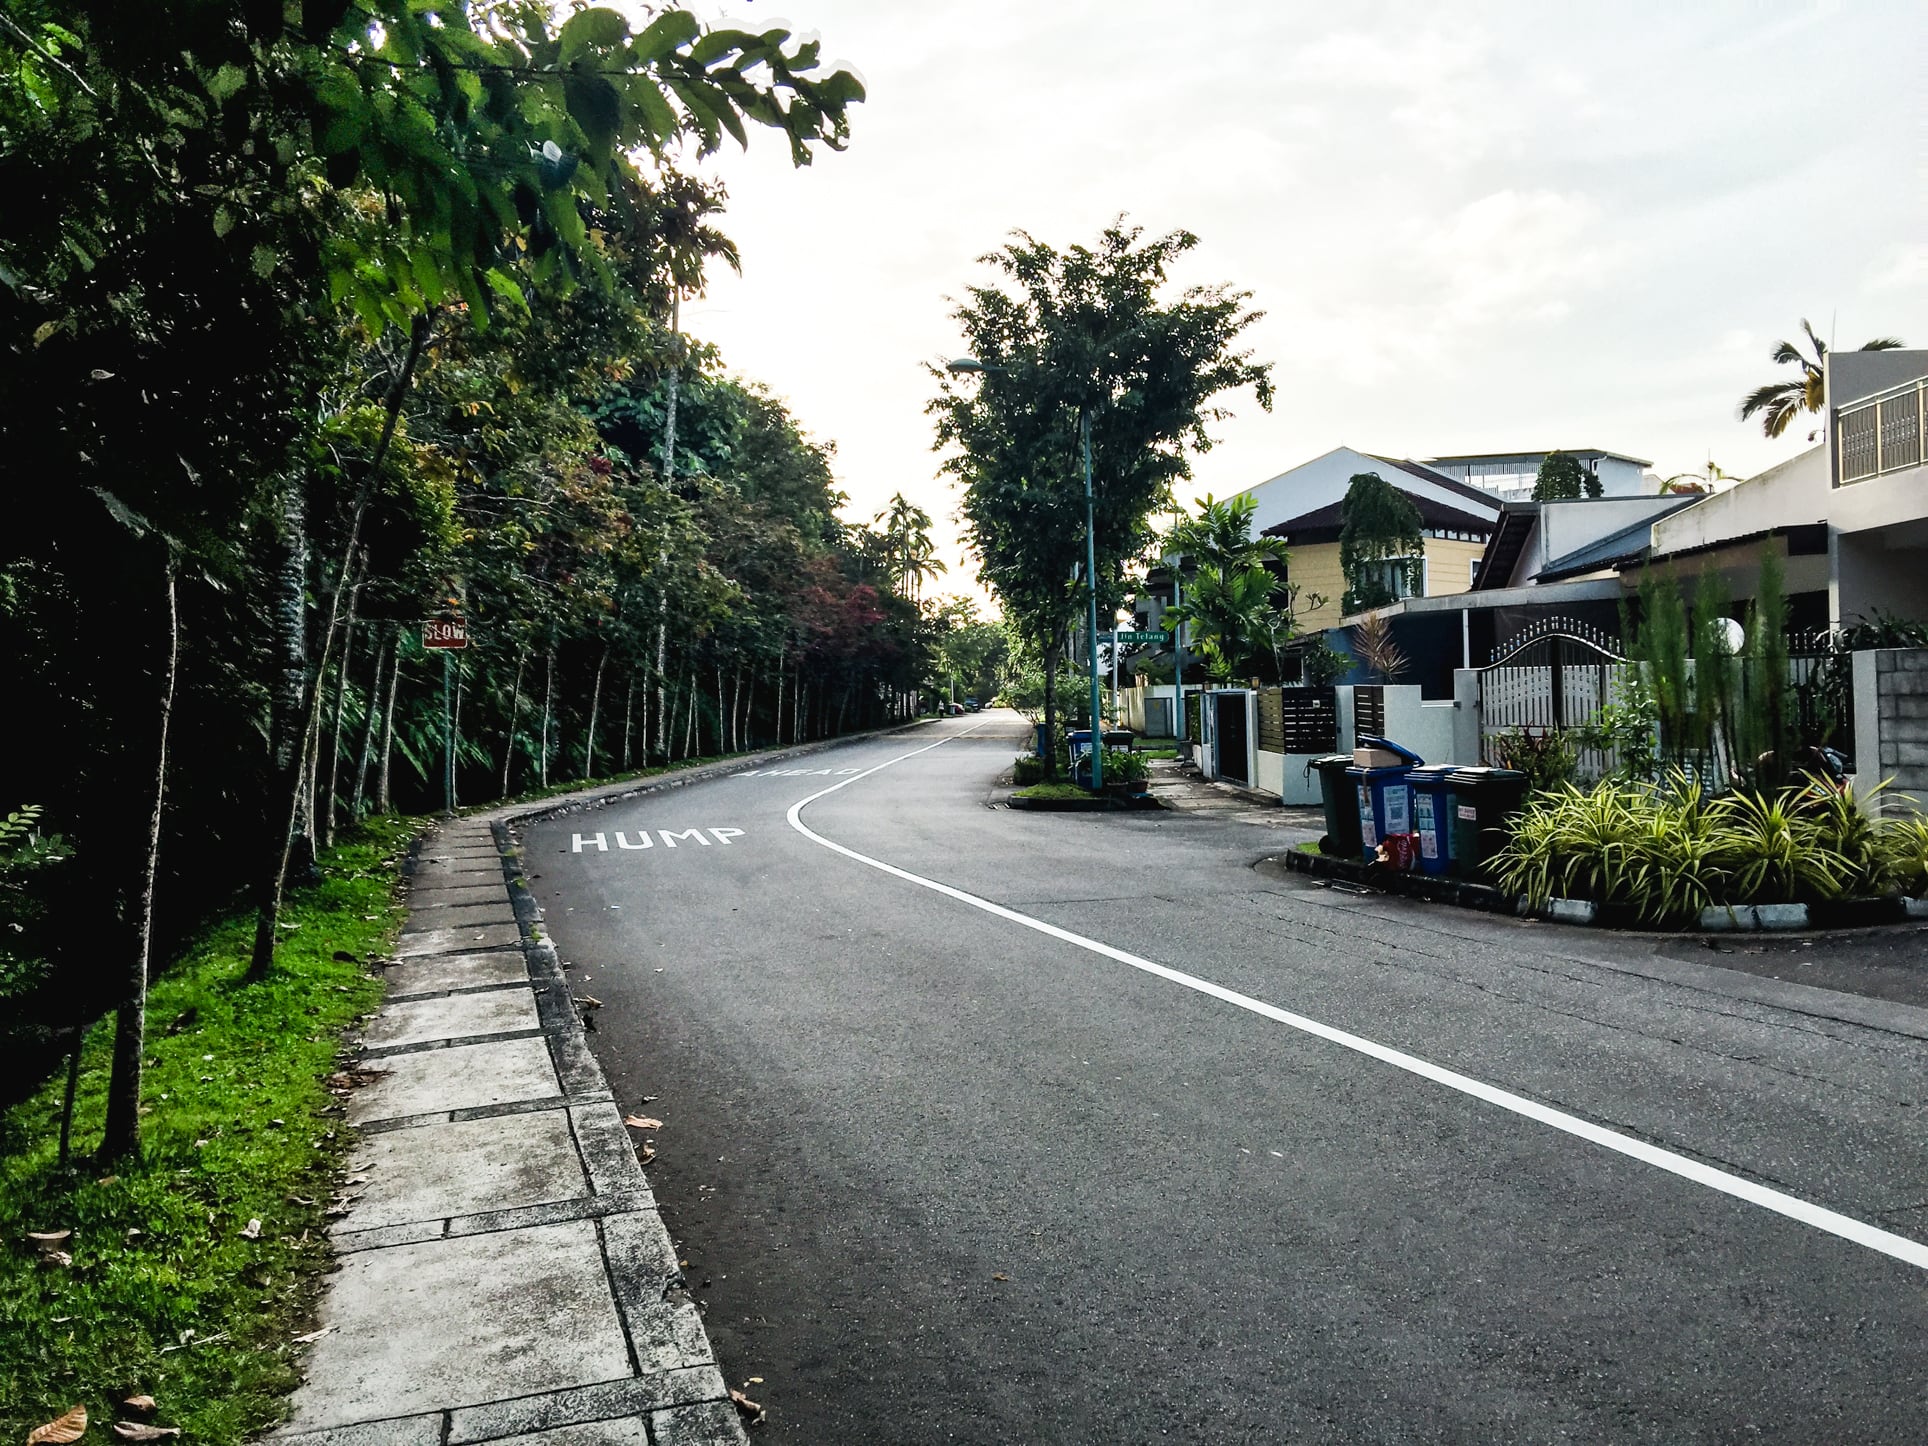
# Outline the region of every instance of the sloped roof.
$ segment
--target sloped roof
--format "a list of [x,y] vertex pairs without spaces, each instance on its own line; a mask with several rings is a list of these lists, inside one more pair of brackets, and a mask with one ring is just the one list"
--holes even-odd
[[1651,543],[1653,524],[1658,520],[1698,501],[1697,497],[1682,497],[1677,505],[1656,513],[1549,562],[1537,575],[1536,582],[1551,582],[1637,560],[1645,555]]
[[1501,501],[1493,493],[1434,470],[1417,461],[1366,454],[1374,460],[1400,469],[1414,476],[1487,507],[1497,509]]
[[[1418,509],[1423,527],[1428,529],[1473,532],[1486,536],[1492,532],[1495,524],[1492,518],[1461,511],[1422,494],[1409,493],[1399,489]],[[1309,540],[1305,535],[1328,532],[1336,537],[1343,524],[1343,500],[1313,510],[1264,529],[1264,535]]]

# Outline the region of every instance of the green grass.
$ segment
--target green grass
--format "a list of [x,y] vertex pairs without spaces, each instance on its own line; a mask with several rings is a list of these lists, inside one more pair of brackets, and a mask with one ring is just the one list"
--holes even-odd
[[1178,756],[1176,746],[1139,747],[1134,750],[1139,756],[1148,759],[1155,759],[1172,760]]
[[[100,1138],[113,1030],[111,1018],[95,1025],[85,1045],[74,1131],[75,1168],[63,1173],[56,1164],[60,1080],[0,1119],[0,1394],[0,1440],[22,1440],[31,1428],[83,1403],[95,1423],[85,1439],[111,1439],[106,1423],[133,1417],[117,1404],[133,1393],[156,1397],[155,1423],[183,1428],[188,1442],[240,1444],[276,1421],[298,1376],[299,1345],[328,1262],[324,1215],[349,1133],[323,1081],[336,1069],[342,1031],[380,1003],[382,985],[362,961],[390,949],[401,921],[396,861],[416,823],[378,819],[323,858],[323,882],[289,899],[275,973],[264,983],[243,986],[253,919],[238,915],[215,925],[151,987],[148,1019],[143,1158],[103,1174],[85,1158]],[[40,1263],[26,1232],[72,1229],[70,1266]],[[253,1219],[261,1221],[258,1240],[242,1234]]]
[[1314,855],[1321,855],[1322,851],[1318,843],[1311,841],[1302,841],[1297,847],[1298,851]]
[[1042,782],[1014,791],[1012,797],[1040,800],[1087,800],[1093,797],[1090,791],[1075,784],[1064,782]]

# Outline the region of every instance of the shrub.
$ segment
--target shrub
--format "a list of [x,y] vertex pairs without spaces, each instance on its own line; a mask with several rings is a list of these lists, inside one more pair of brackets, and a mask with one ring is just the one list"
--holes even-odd
[[1538,733],[1523,727],[1503,731],[1494,735],[1490,745],[1496,766],[1518,770],[1527,776],[1529,793],[1552,791],[1573,781],[1577,764],[1577,754],[1571,740],[1559,729]]
[[1044,761],[1032,754],[1019,754],[1014,761],[1013,772],[1014,783],[1020,786],[1036,783],[1045,777]]
[[1800,902],[1871,896],[1928,885],[1928,821],[1875,819],[1852,793],[1817,784],[1765,794],[1745,790],[1710,799],[1689,775],[1676,769],[1660,785],[1612,780],[1587,790],[1567,785],[1532,796],[1508,824],[1509,839],[1493,863],[1499,886],[1538,907],[1555,895],[1626,908],[1644,923],[1686,922],[1708,906]]

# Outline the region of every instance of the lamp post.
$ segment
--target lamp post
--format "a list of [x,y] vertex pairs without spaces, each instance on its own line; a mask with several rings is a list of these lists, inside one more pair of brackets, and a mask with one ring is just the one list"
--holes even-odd
[[[1089,408],[1080,406],[1079,428],[1083,467],[1086,520],[1086,579],[1088,598],[1089,719],[1091,734],[1091,787],[1094,792],[1102,791],[1103,782],[1103,752],[1100,716],[1101,698],[1097,651],[1097,595],[1096,591],[1094,497]],[[946,369],[953,374],[1010,373],[1011,368],[986,364],[974,357],[960,357],[948,363]]]

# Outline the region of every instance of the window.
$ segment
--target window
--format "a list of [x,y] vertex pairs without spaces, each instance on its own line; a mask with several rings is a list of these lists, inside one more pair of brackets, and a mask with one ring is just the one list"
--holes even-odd
[[1469,588],[1476,584],[1481,564],[1481,558],[1475,557],[1469,560],[1469,573],[1468,584]]
[[1425,595],[1425,562],[1424,557],[1386,558],[1366,565],[1364,571],[1365,579],[1385,590],[1394,601],[1410,597]]

